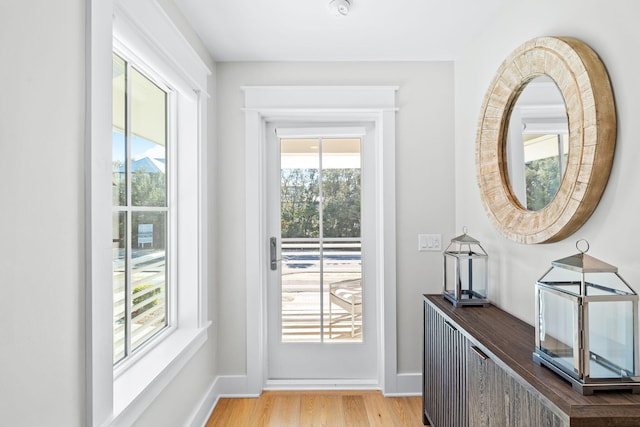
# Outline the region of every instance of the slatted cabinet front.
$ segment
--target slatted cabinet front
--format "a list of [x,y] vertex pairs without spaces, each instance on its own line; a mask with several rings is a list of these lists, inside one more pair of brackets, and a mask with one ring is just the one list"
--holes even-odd
[[468,345],[467,339],[449,322],[432,307],[425,303],[424,312],[424,360],[423,423],[441,427],[459,427],[468,425],[466,374],[466,349]]
[[[429,300],[425,298],[424,307],[423,423],[439,427],[484,427],[525,426],[536,427],[540,426],[557,427],[569,425],[568,417],[561,417],[551,408],[545,402],[532,386],[514,376],[489,357],[483,348],[455,323],[435,307]],[[457,308],[455,310],[469,310],[469,308]],[[482,310],[482,308],[470,308],[472,310]]]

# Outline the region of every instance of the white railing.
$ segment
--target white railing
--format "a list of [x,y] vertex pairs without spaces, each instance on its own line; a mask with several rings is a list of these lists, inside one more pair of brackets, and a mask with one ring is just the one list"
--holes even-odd
[[[143,344],[167,325],[166,307],[166,273],[164,251],[152,254],[136,258],[132,260],[131,294],[129,299],[131,308],[127,310],[127,299],[125,295],[125,272],[121,265],[114,264],[113,318],[114,352],[114,363]],[[127,330],[130,334],[129,343],[127,347]],[[128,326],[127,317],[131,317]]]
[[283,238],[281,251],[282,265],[281,273],[282,311],[282,339],[289,342],[298,341],[335,341],[339,340],[358,341],[362,339],[362,316],[355,316],[336,304],[331,305],[330,290],[332,284],[352,280],[360,280],[362,276],[361,253],[361,238],[327,238],[323,239],[313,238]]

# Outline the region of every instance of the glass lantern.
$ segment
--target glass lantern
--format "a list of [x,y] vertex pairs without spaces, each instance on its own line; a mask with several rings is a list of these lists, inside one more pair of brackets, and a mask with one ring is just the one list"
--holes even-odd
[[444,289],[443,296],[455,306],[475,305],[486,306],[490,304],[487,298],[487,288],[488,274],[487,270],[488,256],[478,241],[467,234],[467,230],[464,226],[462,235],[454,238],[443,253],[444,259]]
[[570,382],[575,390],[588,396],[597,390],[630,390],[634,393],[640,393],[640,378],[638,374],[638,347],[637,336],[638,314],[638,296],[617,273],[617,268],[585,254],[589,247],[585,240],[581,240],[576,244],[579,254],[552,262],[552,267],[536,282],[535,297],[535,349],[533,355],[534,362],[546,366]]

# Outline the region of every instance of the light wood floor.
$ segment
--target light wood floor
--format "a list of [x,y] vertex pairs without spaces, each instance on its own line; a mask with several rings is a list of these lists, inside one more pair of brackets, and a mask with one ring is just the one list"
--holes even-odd
[[286,427],[292,426],[335,427],[377,426],[384,427],[422,427],[421,406],[421,397],[385,397],[378,391],[264,391],[260,398],[224,398],[220,399],[205,427],[219,427],[271,426]]

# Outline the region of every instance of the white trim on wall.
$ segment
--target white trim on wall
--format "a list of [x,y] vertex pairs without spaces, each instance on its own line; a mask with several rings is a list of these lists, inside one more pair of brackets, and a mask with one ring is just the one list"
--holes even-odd
[[[99,190],[111,186],[111,170],[112,92],[112,27],[113,1],[92,0],[87,2],[86,21],[86,65],[85,170],[85,212],[86,230],[85,234],[86,292],[86,330],[86,426],[105,426],[110,424],[113,410],[113,372],[112,351],[104,351],[105,343],[112,343],[112,307],[104,302],[112,300],[112,286],[97,286],[112,276],[111,253],[111,216],[109,195]],[[104,242],[99,247],[95,242]],[[100,196],[103,200],[95,200]]]
[[[86,211],[87,233],[86,243],[86,406],[86,426],[130,426],[139,417],[204,344],[208,338],[208,305],[207,292],[208,278],[206,237],[207,233],[207,150],[207,83],[210,72],[155,0],[90,0],[87,4],[86,57],[87,90],[86,143]],[[144,355],[144,366],[139,362],[115,378],[112,358],[113,326],[112,303],[111,171],[112,93],[112,56],[114,35],[122,47],[135,46],[136,57],[154,70],[161,70],[179,97],[178,117],[182,119],[178,132],[181,143],[177,164],[183,182],[178,182],[180,194],[177,228],[180,232],[178,242],[189,251],[182,250],[177,271],[180,282],[175,328]]]
[[[246,360],[247,373],[245,387],[240,394],[257,396],[262,392],[266,379],[266,318],[265,307],[268,260],[268,240],[266,234],[266,194],[264,134],[267,121],[312,122],[373,122],[377,131],[375,153],[376,168],[379,172],[376,178],[376,259],[377,277],[376,290],[379,303],[378,326],[379,387],[386,394],[398,393],[396,321],[395,174],[395,95],[398,88],[394,86],[251,86],[243,88],[245,96],[245,154],[246,252],[247,337]],[[304,387],[296,383],[297,388]]]

